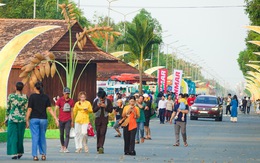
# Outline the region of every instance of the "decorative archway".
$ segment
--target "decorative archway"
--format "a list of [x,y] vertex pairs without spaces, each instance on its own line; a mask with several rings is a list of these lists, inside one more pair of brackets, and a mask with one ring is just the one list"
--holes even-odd
[[30,29],[23,32],[15,37],[11,40],[1,49],[0,54],[0,70],[1,74],[0,87],[1,96],[0,97],[0,104],[1,108],[6,106],[7,98],[7,90],[9,75],[13,64],[16,58],[19,54],[22,49],[33,39],[39,35],[45,32],[56,28],[60,28],[60,26],[50,25],[46,25],[48,26],[41,26]]

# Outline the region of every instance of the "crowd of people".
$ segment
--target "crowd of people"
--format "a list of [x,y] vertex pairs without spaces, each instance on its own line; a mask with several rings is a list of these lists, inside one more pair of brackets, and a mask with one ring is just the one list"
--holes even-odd
[[240,99],[235,94],[232,98],[232,95],[229,93],[227,97],[222,100],[224,103],[225,101],[226,109],[226,115],[230,115],[230,121],[233,122],[237,122],[238,109],[238,107],[242,114],[250,114],[251,110],[252,107],[254,106],[256,114],[257,113],[258,113],[260,109],[260,101],[259,99],[254,102],[252,100],[249,96],[247,98],[246,96]]
[[[71,128],[74,128],[75,134],[74,140],[75,142],[75,152],[79,153],[83,151],[89,153],[88,142],[88,127],[90,123],[90,114],[94,112],[95,116],[96,140],[97,140],[96,149],[98,154],[103,154],[108,122],[110,113],[115,114],[115,123],[113,127],[117,133],[114,137],[121,137],[123,134],[124,142],[124,155],[136,155],[135,144],[143,143],[147,140],[151,140],[150,119],[153,114],[152,104],[155,100],[158,116],[162,125],[166,123],[172,124],[174,121],[175,141],[174,146],[180,146],[180,132],[182,136],[184,146],[188,147],[186,128],[187,116],[189,112],[189,108],[195,101],[196,95],[181,94],[177,95],[169,92],[165,94],[161,91],[156,98],[151,94],[143,93],[139,94],[137,93],[127,99],[127,101],[123,100],[121,94],[117,93],[113,101],[108,99],[105,91],[101,89],[98,91],[96,99],[92,103],[86,100],[87,93],[83,91],[79,92],[77,103],[70,96],[70,89],[66,87],[63,90],[63,96],[59,98],[55,101],[55,109],[53,110],[51,106],[51,102],[48,96],[43,92],[43,85],[40,81],[35,84],[34,91],[36,93],[31,94],[29,98],[22,92],[24,86],[22,82],[17,82],[16,87],[16,92],[9,95],[8,98],[6,116],[8,120],[8,130],[7,155],[13,155],[11,159],[20,159],[23,155],[24,151],[23,142],[25,127],[30,128],[32,143],[32,156],[34,161],[39,161],[38,154],[40,154],[42,160],[46,160],[47,147],[45,134],[48,126],[47,111],[50,113],[60,131],[60,141],[61,147],[60,152],[67,153],[69,152],[68,148]],[[231,113],[231,122],[237,122],[237,109],[240,104],[236,95],[232,97],[230,93],[225,100],[226,104],[226,114]],[[241,111],[249,114],[252,102],[249,97],[242,100]],[[123,133],[120,132],[122,127]],[[260,103],[259,101],[258,108]]]
[[[129,97],[128,102],[124,103],[119,93],[114,107],[112,103],[107,97],[105,90],[99,90],[96,98],[92,103],[86,100],[87,94],[83,91],[79,92],[77,103],[70,96],[70,89],[66,87],[63,90],[63,95],[55,100],[55,110],[52,109],[50,99],[44,92],[43,86],[42,82],[37,82],[34,86],[34,93],[31,94],[29,98],[24,94],[22,92],[24,86],[22,82],[18,82],[16,85],[16,92],[9,95],[7,105],[6,118],[8,122],[8,131],[7,154],[12,155],[12,159],[19,159],[23,156],[24,150],[23,143],[25,128],[30,128],[32,143],[32,156],[34,161],[39,161],[38,155],[41,154],[41,160],[46,160],[47,148],[45,133],[48,125],[47,110],[53,118],[57,127],[59,127],[60,133],[60,143],[61,145],[60,152],[67,153],[69,152],[68,148],[71,128],[74,128],[75,134],[74,140],[75,142],[75,152],[79,153],[83,151],[87,153],[89,152],[88,143],[88,126],[90,122],[90,114],[94,112],[95,118],[96,138],[97,142],[96,146],[98,154],[104,154],[104,146],[109,118],[109,114],[113,112],[115,115],[116,122],[114,127],[117,132],[116,137],[124,136],[124,155],[136,155],[135,144],[144,143],[144,139],[151,140],[151,133],[149,125],[151,114],[151,97],[147,94],[133,96]],[[123,133],[122,135],[119,128],[123,128]]]

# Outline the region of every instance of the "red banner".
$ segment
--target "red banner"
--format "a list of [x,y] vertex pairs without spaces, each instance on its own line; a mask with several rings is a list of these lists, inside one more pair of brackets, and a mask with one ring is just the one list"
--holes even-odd
[[159,91],[162,92],[162,90],[165,94],[167,91],[167,84],[168,70],[164,68],[163,69],[159,69],[158,72],[158,83]]

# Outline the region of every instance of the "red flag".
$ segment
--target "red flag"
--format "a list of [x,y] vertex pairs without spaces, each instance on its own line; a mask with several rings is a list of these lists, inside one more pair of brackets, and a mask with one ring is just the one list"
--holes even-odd
[[163,69],[159,69],[158,72],[158,85],[160,93],[162,91],[164,91],[165,94],[167,91],[167,82],[168,70],[164,68]]

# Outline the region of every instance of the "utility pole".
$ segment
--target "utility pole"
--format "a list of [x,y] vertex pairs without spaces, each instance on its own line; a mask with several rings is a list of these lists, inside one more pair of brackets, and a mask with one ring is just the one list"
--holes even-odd
[[33,19],[37,18],[36,17],[36,0],[34,0],[34,6]]

